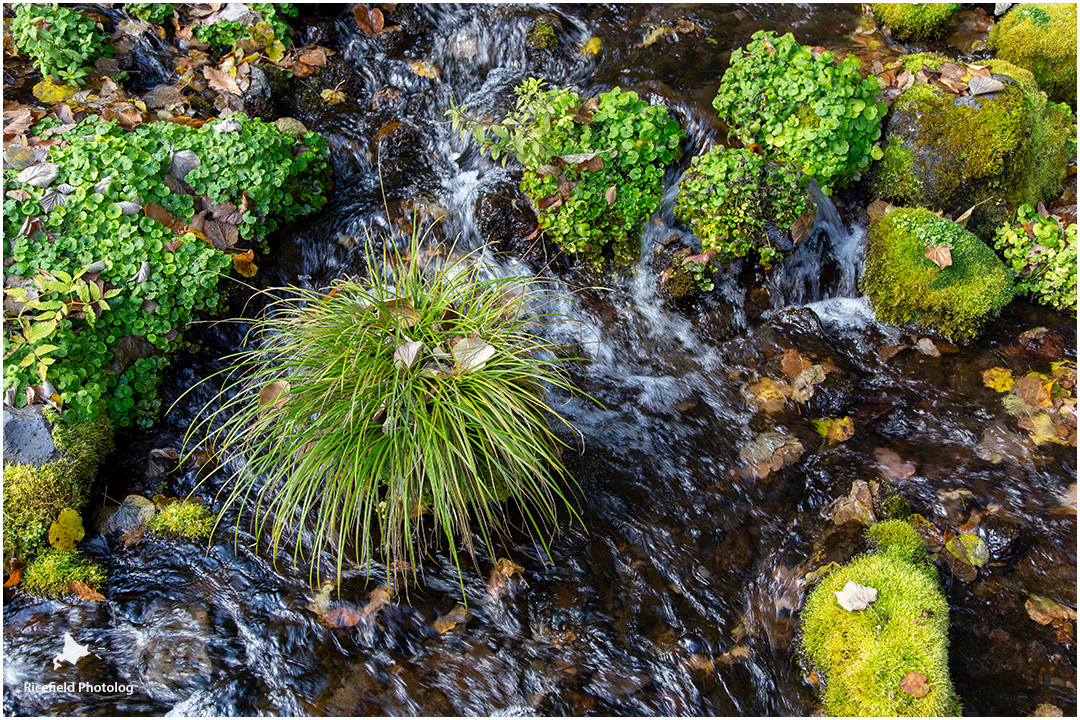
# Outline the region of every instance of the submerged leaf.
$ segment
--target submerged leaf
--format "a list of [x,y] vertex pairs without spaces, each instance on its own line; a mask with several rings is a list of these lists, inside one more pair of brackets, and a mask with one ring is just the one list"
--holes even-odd
[[1042,596],[1033,594],[1029,596],[1025,604],[1025,608],[1030,618],[1040,625],[1047,625],[1056,620],[1076,620],[1076,614],[1075,610]]
[[1014,379],[1010,370],[1003,368],[991,368],[982,373],[983,382],[985,386],[999,392],[1007,392],[1013,387]]
[[68,590],[82,600],[97,602],[102,602],[106,601],[105,596],[79,581],[70,581],[68,585]]
[[594,36],[585,42],[580,53],[587,57],[596,55],[600,50],[602,46],[602,40],[598,37]]
[[107,534],[118,530],[123,532],[144,524],[154,515],[155,507],[152,501],[138,495],[131,494],[127,496],[121,504],[106,521],[103,529]]
[[466,623],[470,617],[469,611],[463,606],[459,604],[446,614],[438,618],[433,624],[433,628],[441,634],[449,631],[460,624]]
[[850,612],[865,610],[869,605],[877,600],[878,594],[877,589],[867,586],[861,585],[852,581],[848,581],[842,591],[833,591],[837,598],[837,602],[846,610]]

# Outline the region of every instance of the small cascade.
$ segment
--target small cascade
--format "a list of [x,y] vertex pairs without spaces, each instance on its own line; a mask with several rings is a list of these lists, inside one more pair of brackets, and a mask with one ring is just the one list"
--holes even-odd
[[794,305],[800,306],[830,298],[844,297],[849,298],[858,296],[857,281],[862,268],[865,246],[865,229],[861,227],[846,227],[831,199],[822,192],[815,182],[810,183],[810,193],[817,207],[817,214],[810,235],[768,275],[767,285],[773,300],[773,307],[777,309]]

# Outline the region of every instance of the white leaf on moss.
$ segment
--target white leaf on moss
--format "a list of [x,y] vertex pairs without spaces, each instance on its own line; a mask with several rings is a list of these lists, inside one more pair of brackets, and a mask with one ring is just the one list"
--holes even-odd
[[93,192],[105,195],[111,184],[115,179],[114,175],[110,175],[98,181],[93,187]]
[[865,610],[869,605],[877,600],[878,592],[875,588],[861,585],[852,581],[848,581],[843,590],[834,592],[841,607],[850,612]]
[[479,369],[495,354],[495,348],[479,337],[464,338],[452,347],[456,365],[461,372],[468,372]]

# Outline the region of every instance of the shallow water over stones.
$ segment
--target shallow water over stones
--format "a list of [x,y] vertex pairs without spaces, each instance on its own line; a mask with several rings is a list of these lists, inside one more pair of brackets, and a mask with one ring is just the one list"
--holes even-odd
[[[653,249],[674,234],[687,241],[670,216],[675,187],[692,154],[726,137],[710,106],[729,53],[761,28],[794,32],[801,43],[844,49],[857,19],[857,6],[769,6],[402,6],[392,15],[402,31],[373,39],[359,32],[347,12],[306,18],[307,32],[335,38],[349,101],[333,108],[289,110],[330,139],[337,181],[331,203],[322,214],[279,235],[258,279],[267,286],[290,282],[315,288],[346,272],[362,272],[361,253],[338,244],[337,235],[385,232],[414,208],[445,216],[435,232],[468,251],[483,245],[485,197],[522,200],[512,171],[495,166],[452,132],[442,116],[452,100],[492,111],[505,107],[511,87],[532,73],[594,93],[618,84],[669,106],[688,133],[683,160],[668,172],[663,210],[645,230],[639,267],[600,278],[513,243],[515,215],[497,228],[510,242],[482,254],[492,273],[545,272],[564,295],[558,309],[571,319],[548,330],[588,359],[571,372],[598,403],[556,395],[560,410],[582,434],[565,438],[582,452],[567,454],[584,526],[567,522],[548,559],[522,534],[490,550],[523,566],[525,576],[489,585],[490,561],[463,578],[470,619],[441,634],[432,625],[463,599],[452,560],[442,551],[423,564],[421,582],[400,601],[351,628],[331,629],[318,621],[307,567],[252,540],[244,518],[229,516],[210,547],[148,541],[128,550],[114,538],[95,537],[86,550],[108,570],[107,602],[66,604],[17,597],[5,605],[5,712],[23,714],[627,715],[806,715],[819,711],[815,689],[796,658],[797,613],[806,592],[805,573],[865,549],[857,522],[836,527],[822,511],[859,481],[890,481],[922,516],[959,526],[975,511],[994,516],[980,527],[996,555],[972,582],[954,578],[944,560],[938,564],[951,607],[952,677],[969,715],[1030,714],[1042,702],[1076,713],[1076,657],[1073,637],[1029,619],[1023,603],[1031,593],[1076,606],[1076,520],[1064,496],[1076,478],[1075,449],[1033,445],[980,377],[991,366],[1046,373],[1053,359],[1021,345],[1020,333],[1042,325],[1061,337],[1061,356],[1076,361],[1075,320],[1017,300],[972,346],[954,347],[936,338],[938,357],[920,352],[907,331],[878,324],[855,288],[865,225],[856,196],[829,217],[823,211],[809,240],[781,266],[768,272],[735,263],[714,292],[689,306],[675,306],[657,290]],[[179,447],[186,424],[211,394],[203,385],[149,432],[126,434],[100,482],[110,499],[132,492],[198,493],[211,503],[227,472],[184,471],[160,480],[144,477],[150,448]],[[806,403],[761,412],[743,393],[753,379],[782,377],[786,349],[834,369]],[[188,332],[201,349],[178,355],[162,389],[166,406],[211,372],[240,341],[243,325],[204,325]],[[805,448],[797,462],[760,480],[747,473],[739,452],[766,431],[787,435]],[[387,575],[377,566],[369,578],[348,567],[336,601],[362,606]],[[552,55],[525,49],[527,24],[540,14],[555,19],[562,40]],[[852,416],[855,437],[826,447],[810,420]],[[133,691],[30,692],[24,683],[76,682],[133,685]],[[67,631],[94,653],[76,668],[51,666]],[[649,29],[690,18],[701,34],[666,34],[644,46]],[[421,59],[440,69],[439,80],[417,76],[407,62]],[[593,34],[604,40],[600,55],[586,59],[578,49]],[[881,458],[894,456],[912,469],[900,480]],[[882,346],[904,347],[883,361]]]

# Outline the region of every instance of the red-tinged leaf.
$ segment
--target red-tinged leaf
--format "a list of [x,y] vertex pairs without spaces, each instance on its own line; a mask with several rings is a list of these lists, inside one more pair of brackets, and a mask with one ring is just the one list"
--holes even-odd
[[164,244],[164,249],[169,252],[174,252],[179,246],[183,244],[183,239],[175,239],[177,240],[170,241]]
[[367,4],[357,4],[353,10],[353,16],[359,28],[367,35],[378,35],[383,31],[384,19],[381,10],[374,8],[369,8]]
[[789,348],[782,353],[781,362],[781,367],[785,375],[792,379],[798,376],[801,372],[812,364],[806,357],[793,348]]
[[911,670],[903,679],[900,683],[901,690],[910,696],[917,698],[925,697],[930,691],[930,687],[927,681],[928,679],[926,675]]
[[691,263],[706,264],[710,262],[717,254],[715,250],[709,249],[702,253],[695,255],[690,255],[683,258],[680,265],[686,265]]
[[563,201],[561,196],[556,193],[541,198],[538,202],[538,206],[540,210],[549,209],[555,209],[561,206]]
[[952,265],[952,259],[950,249],[943,245],[928,246],[925,252],[925,257],[938,265],[939,268],[943,269]]
[[69,591],[76,595],[79,599],[97,602],[102,602],[106,600],[105,596],[94,590],[83,583],[76,581],[71,581],[68,586]]
[[791,226],[789,231],[792,242],[797,245],[809,237],[816,215],[814,212],[808,212],[799,216]]
[[331,610],[322,615],[320,619],[326,624],[331,627],[338,628],[352,627],[358,624],[365,617],[360,612],[351,607],[346,606]]

